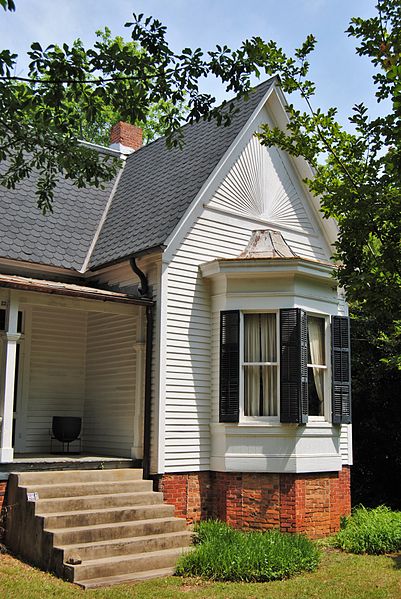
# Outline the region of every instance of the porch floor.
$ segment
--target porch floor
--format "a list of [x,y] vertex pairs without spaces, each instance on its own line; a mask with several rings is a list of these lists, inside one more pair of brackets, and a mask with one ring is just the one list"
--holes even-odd
[[119,468],[137,468],[141,467],[141,462],[130,458],[96,455],[83,453],[79,454],[71,454],[30,453],[18,454],[14,455],[13,462],[7,463],[0,463],[0,473],[13,472],[56,470],[89,470]]

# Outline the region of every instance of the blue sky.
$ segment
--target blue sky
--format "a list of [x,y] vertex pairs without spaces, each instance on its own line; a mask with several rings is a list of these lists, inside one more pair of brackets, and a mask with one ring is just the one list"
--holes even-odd
[[[13,49],[20,55],[19,70],[23,71],[26,61],[22,57],[32,41],[38,41],[42,44],[69,42],[78,37],[89,45],[94,39],[94,31],[107,25],[114,34],[129,36],[129,30],[124,27],[124,23],[131,18],[133,12],[141,12],[159,18],[168,28],[167,37],[173,49],[180,50],[186,46],[212,49],[216,43],[225,44],[232,48],[238,47],[244,39],[257,35],[266,40],[274,39],[289,52],[302,43],[308,33],[313,33],[318,39],[318,46],[311,60],[312,64],[311,75],[319,86],[315,104],[323,108],[338,106],[340,119],[344,121],[353,104],[363,101],[371,108],[373,114],[378,113],[371,78],[372,71],[369,61],[355,56],[355,41],[347,37],[344,32],[352,16],[371,16],[374,12],[375,0],[250,0],[246,2],[234,0],[16,0],[17,12],[10,14],[0,12],[0,47]],[[207,87],[220,101],[224,96],[224,90],[210,81]]]

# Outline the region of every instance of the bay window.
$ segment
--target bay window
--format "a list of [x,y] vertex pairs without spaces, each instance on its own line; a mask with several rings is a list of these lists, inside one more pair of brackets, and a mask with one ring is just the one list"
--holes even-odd
[[[269,418],[279,418],[282,423],[306,424],[309,416],[329,418],[326,399],[330,386],[332,390],[332,408],[331,421],[336,424],[351,422],[350,400],[351,396],[349,361],[350,355],[349,318],[340,316],[331,316],[331,336],[327,334],[328,317],[316,316],[298,308],[288,308],[275,312],[252,313],[235,310],[221,312],[220,347],[220,379],[219,406],[220,422],[239,422],[240,414],[246,419]],[[329,336],[331,340],[331,381],[329,386],[328,349]]]

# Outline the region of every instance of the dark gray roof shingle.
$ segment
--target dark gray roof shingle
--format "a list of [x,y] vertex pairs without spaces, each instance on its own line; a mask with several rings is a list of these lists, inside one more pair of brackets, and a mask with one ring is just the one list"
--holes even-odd
[[[30,178],[22,181],[13,190],[0,186],[0,257],[13,259],[78,270],[81,269],[93,239],[112,188],[112,183],[107,184],[104,190],[89,187],[81,189],[77,188],[70,180],[61,179],[57,185],[54,196],[53,213],[44,216],[37,207],[35,193],[37,176],[33,173]],[[5,169],[4,163],[0,168]]]
[[[95,268],[150,248],[164,244],[202,187],[274,82],[274,78],[257,86],[246,101],[238,100],[239,112],[234,115],[228,127],[218,127],[214,121],[201,121],[194,125],[184,127],[184,149],[168,149],[163,137],[129,156],[126,163],[90,260],[90,267]],[[33,175],[18,184],[13,191],[0,186],[0,257],[72,269],[81,270],[99,225],[113,187],[113,182],[107,184],[104,190],[95,188],[76,188],[70,180],[60,179],[54,194],[54,213],[43,216],[37,207],[35,194],[37,178]]]
[[163,244],[179,222],[207,179],[253,113],[275,80],[271,79],[256,87],[247,101],[239,100],[240,111],[233,116],[231,123],[228,127],[218,127],[214,121],[203,121],[184,128],[184,149],[167,149],[164,137],[144,147],[128,158],[115,195],[95,247],[90,263],[90,267],[96,267],[159,245]]

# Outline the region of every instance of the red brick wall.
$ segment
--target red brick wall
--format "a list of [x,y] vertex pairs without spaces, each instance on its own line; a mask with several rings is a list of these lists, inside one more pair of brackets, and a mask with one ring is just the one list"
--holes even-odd
[[175,512],[176,516],[185,518],[190,522],[195,522],[210,517],[209,509],[210,499],[210,479],[209,472],[197,472],[193,473],[167,474],[157,478],[155,482],[156,489],[163,492],[164,501],[175,506]]
[[4,534],[4,529],[3,518],[5,514],[3,510],[3,506],[5,509],[5,495],[6,491],[7,481],[0,481],[0,542],[2,541]]
[[0,481],[0,514],[4,503],[5,497],[6,488],[7,484],[7,481]]
[[163,492],[165,502],[175,505],[177,516],[186,518],[190,523],[204,518],[213,517],[227,522],[234,527],[246,529],[259,529],[278,528],[283,531],[294,532],[304,532],[314,539],[338,531],[341,517],[350,513],[350,467],[344,467],[341,472],[306,474],[227,473],[212,472],[169,474],[158,477],[156,487]]

